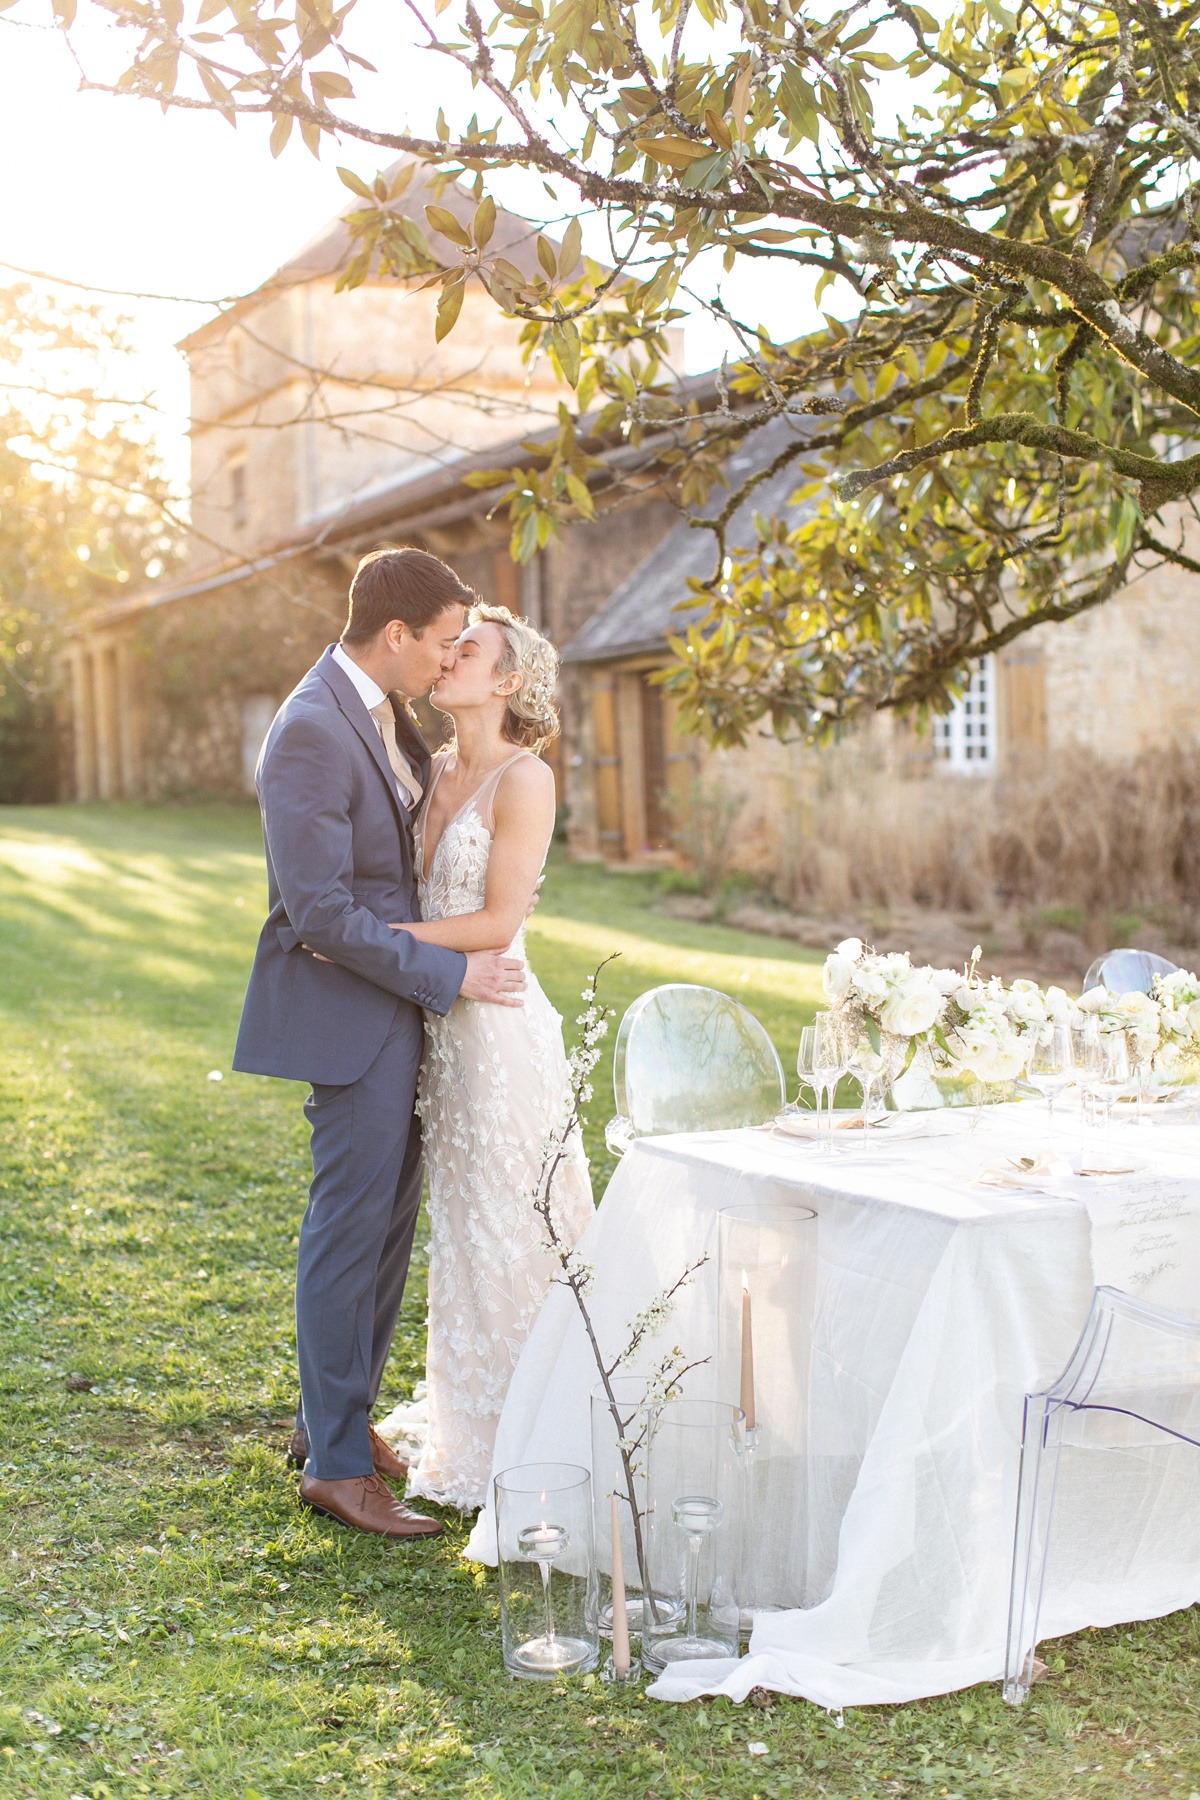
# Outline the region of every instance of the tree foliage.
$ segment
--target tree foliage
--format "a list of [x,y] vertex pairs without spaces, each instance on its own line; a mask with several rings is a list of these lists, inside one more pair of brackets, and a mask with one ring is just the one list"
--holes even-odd
[[[480,99],[477,116],[426,139],[353,110],[355,0],[91,0],[139,34],[135,59],[115,86],[174,105],[271,114],[276,153],[295,126],[316,153],[327,135],[407,153],[449,178],[473,181],[479,204],[471,227],[432,205],[421,228],[386,182],[346,177],[359,196],[350,282],[377,268],[442,284],[438,333],[453,329],[466,282],[478,280],[523,327],[528,355],[550,355],[574,395],[556,438],[497,490],[512,515],[515,550],[528,556],[556,522],[614,505],[621,484],[667,468],[684,502],[704,509],[715,536],[707,618],[680,638],[671,684],[715,741],[738,742],[757,718],[817,736],[870,707],[945,707],[970,662],[1042,623],[1078,617],[1156,563],[1200,570],[1189,531],[1200,486],[1197,178],[1200,173],[1200,0],[949,0],[936,14],[908,0],[853,0],[843,7],[783,0],[490,0],[434,0],[435,11],[410,4],[431,52],[467,69]],[[583,265],[539,238],[536,278],[489,251],[495,177],[515,168],[540,174],[559,206],[605,215],[612,266]],[[853,317],[789,337],[721,307],[719,271],[767,260],[856,299]],[[805,516],[758,518],[752,543],[726,543],[726,525],[757,479],[730,494],[720,484],[730,446],[778,418],[792,427],[769,476],[793,468]],[[671,378],[665,338],[685,292],[723,317],[737,350],[703,393]],[[624,440],[624,454],[601,465],[596,453]],[[65,28],[75,0],[52,0]]]
[[106,424],[94,390],[80,374],[121,350],[121,329],[91,308],[63,309],[24,286],[0,289],[0,803],[55,798],[59,773],[53,712],[59,674],[55,658],[71,621],[171,561],[175,537],[166,515],[167,491],[152,451],[123,424]]

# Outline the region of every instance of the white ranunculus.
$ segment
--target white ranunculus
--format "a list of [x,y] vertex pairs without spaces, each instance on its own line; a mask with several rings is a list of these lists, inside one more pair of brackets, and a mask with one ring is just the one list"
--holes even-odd
[[1048,1015],[1044,996],[1036,983],[1026,979],[1018,979],[1013,982],[1009,992],[1008,1011],[1012,1018],[1024,1025],[1041,1025]]
[[1077,1004],[1082,1012],[1089,1014],[1094,1014],[1099,1012],[1109,1005],[1112,998],[1104,987],[1096,987],[1083,994]]
[[850,937],[840,942],[835,948],[835,954],[852,963],[856,963],[860,961],[863,955],[864,947],[862,940],[856,937]]
[[940,993],[945,996],[953,995],[962,982],[962,977],[959,971],[950,969],[934,969],[930,968],[927,972]]
[[888,996],[880,1010],[880,1023],[885,1030],[897,1036],[909,1037],[925,1033],[936,1023],[943,1006],[943,997],[935,985],[916,972]]
[[836,1001],[844,997],[849,990],[855,972],[853,963],[838,952],[834,952],[827,957],[823,969],[822,981],[825,998]]

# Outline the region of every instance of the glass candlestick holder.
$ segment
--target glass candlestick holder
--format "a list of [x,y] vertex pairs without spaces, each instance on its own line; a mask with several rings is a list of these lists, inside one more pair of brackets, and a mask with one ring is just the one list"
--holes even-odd
[[508,1674],[533,1680],[553,1680],[594,1670],[599,1662],[599,1640],[596,1625],[596,1587],[590,1474],[580,1466],[548,1463],[519,1466],[498,1474],[494,1480],[500,1585],[503,1659]]
[[742,1413],[738,1407],[716,1400],[674,1400],[665,1402],[654,1414],[647,1463],[647,1568],[652,1591],[670,1604],[659,1619],[643,1615],[642,1662],[656,1672],[677,1661],[738,1656],[744,1437]]
[[723,1209],[718,1220],[718,1391],[724,1400],[738,1405],[746,1416],[740,1588],[743,1636],[749,1632],[753,1613],[808,1605],[808,1416],[816,1270],[817,1216],[811,1209],[781,1201],[762,1201]]

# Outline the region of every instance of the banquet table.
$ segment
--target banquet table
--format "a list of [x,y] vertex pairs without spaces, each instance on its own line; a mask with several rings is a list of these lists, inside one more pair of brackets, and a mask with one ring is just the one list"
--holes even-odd
[[[823,1156],[813,1144],[764,1128],[640,1139],[623,1158],[578,1252],[596,1273],[588,1303],[602,1348],[612,1355],[627,1342],[628,1322],[698,1257],[708,1257],[675,1300],[665,1331],[631,1372],[647,1372],[667,1346],[701,1358],[716,1348],[718,1218],[723,1208],[763,1201],[810,1207],[818,1214],[807,1443],[806,1569],[805,1605],[756,1613],[747,1655],[726,1661],[675,1664],[648,1692],[668,1701],[721,1692],[739,1701],[759,1685],[828,1707],[906,1701],[1002,1676],[1023,1398],[1049,1384],[1069,1360],[1096,1285],[1106,1284],[1200,1318],[1200,1125],[1187,1116],[1116,1128],[1113,1144],[1137,1172],[1102,1183],[1066,1172],[1039,1190],[983,1185],[979,1177],[1007,1157],[1045,1148],[1045,1108],[1022,1102],[931,1116],[901,1136],[874,1135],[847,1155]],[[1069,1556],[1049,1582],[1040,1636],[1160,1615],[1200,1600],[1200,1483],[1191,1445],[1153,1449],[1137,1480],[1060,1482],[1059,1517]],[[498,1429],[495,1470],[539,1460],[590,1464],[589,1396],[598,1376],[571,1294],[554,1287],[520,1358]],[[494,1517],[481,1512],[466,1553],[496,1562]],[[1081,1143],[1081,1116],[1066,1111],[1058,1126],[1064,1152]],[[715,1395],[714,1362],[688,1376],[687,1393]]]

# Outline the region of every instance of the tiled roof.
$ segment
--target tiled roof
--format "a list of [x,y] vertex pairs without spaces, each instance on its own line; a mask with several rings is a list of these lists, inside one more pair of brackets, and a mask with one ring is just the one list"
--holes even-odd
[[[688,523],[689,517],[713,517],[721,508],[726,489],[717,488],[702,507],[695,507],[612,594],[605,607],[591,618],[562,652],[566,662],[590,663],[665,649],[668,634],[686,629],[690,614],[701,617],[705,607],[677,609],[688,597],[689,577],[705,578],[712,573],[716,542],[712,533]],[[790,497],[805,479],[792,464],[761,482],[735,512],[726,531],[730,549],[754,543],[754,514],[783,515],[797,523],[811,508],[789,506]],[[816,421],[807,417],[773,421],[750,436],[732,453],[726,465],[730,492],[774,459],[785,446],[810,431]]]

